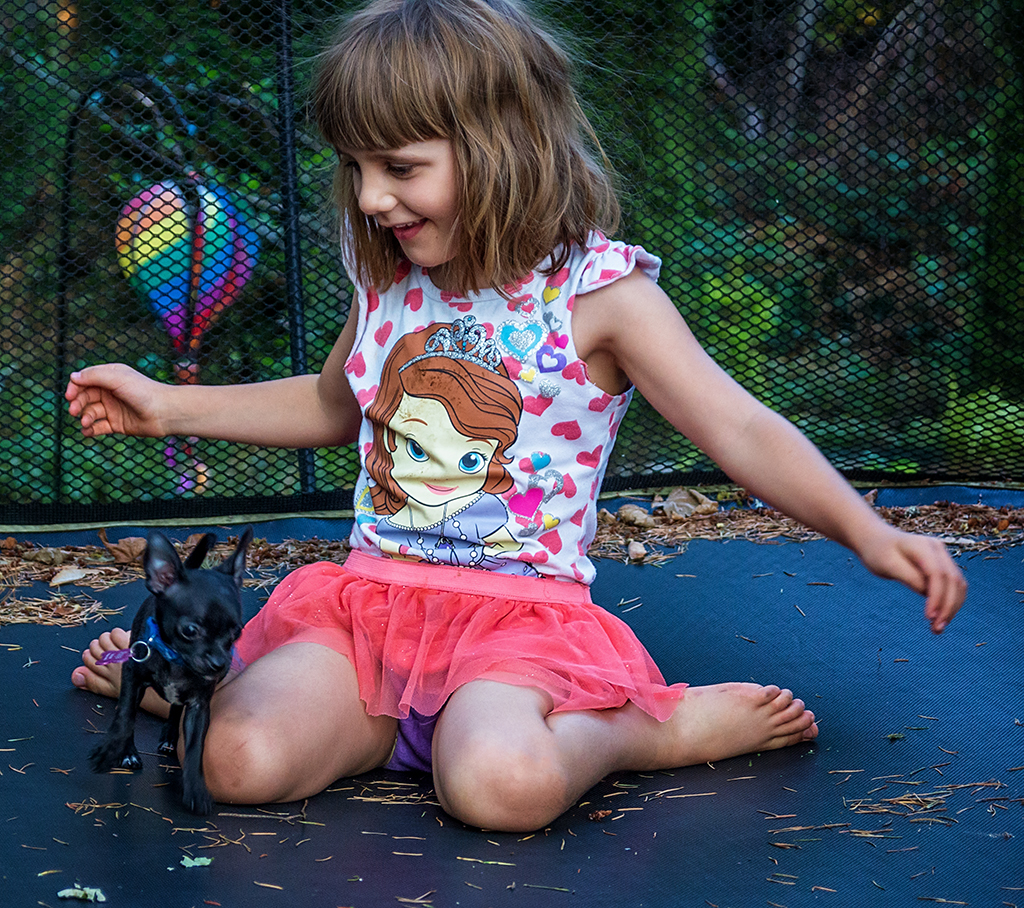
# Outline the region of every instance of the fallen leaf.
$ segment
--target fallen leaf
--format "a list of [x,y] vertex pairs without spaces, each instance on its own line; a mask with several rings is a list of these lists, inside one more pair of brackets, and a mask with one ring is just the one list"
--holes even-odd
[[92,572],[78,568],[67,568],[59,571],[50,581],[50,586],[57,587],[70,583],[75,583],[88,577]]
[[100,528],[98,535],[105,548],[114,556],[115,562],[121,564],[140,563],[147,544],[146,539],[142,537],[126,537],[115,543],[108,542],[105,528]]
[[34,551],[25,553],[22,557],[26,561],[35,562],[48,565],[55,566],[62,564],[66,556],[64,551],[54,548],[44,548]]
[[627,548],[627,553],[630,560],[637,561],[642,561],[647,555],[647,550],[643,544],[634,540],[629,542]]
[[76,899],[85,901],[106,902],[106,896],[100,888],[84,887],[76,884],[76,886],[62,890],[57,893],[58,898],[67,899]]
[[656,524],[652,515],[644,508],[635,504],[626,504],[618,509],[616,516],[619,520],[624,523],[640,527],[654,527]]
[[706,516],[718,512],[718,503],[694,489],[678,487],[672,490],[666,499],[656,504],[655,513],[659,512],[671,519],[682,519],[693,515],[700,516]]

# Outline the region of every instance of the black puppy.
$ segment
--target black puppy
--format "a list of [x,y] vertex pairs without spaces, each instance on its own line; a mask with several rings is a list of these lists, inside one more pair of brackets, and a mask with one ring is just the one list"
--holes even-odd
[[184,806],[202,816],[211,812],[213,801],[203,778],[202,761],[204,744],[210,718],[210,701],[216,686],[230,669],[232,648],[242,629],[241,590],[246,552],[253,536],[251,526],[244,531],[233,554],[213,570],[200,568],[211,545],[217,540],[213,534],[205,534],[183,564],[169,540],[156,530],[149,535],[143,560],[147,587],[152,594],[143,602],[131,626],[131,649],[106,654],[99,663],[123,662],[120,691],[111,726],[104,740],[91,751],[89,759],[94,771],[101,772],[118,767],[139,770],[143,765],[134,742],[135,719],[145,690],[150,686],[172,705],[161,735],[159,749],[163,754],[176,752],[181,718],[186,742],[182,766]]

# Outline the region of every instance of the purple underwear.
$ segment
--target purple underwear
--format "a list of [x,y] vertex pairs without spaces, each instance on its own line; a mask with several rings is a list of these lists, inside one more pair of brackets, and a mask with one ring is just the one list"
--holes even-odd
[[394,751],[384,768],[399,771],[418,771],[428,773],[432,772],[432,738],[438,715],[424,716],[412,708],[407,718],[398,720],[397,738]]

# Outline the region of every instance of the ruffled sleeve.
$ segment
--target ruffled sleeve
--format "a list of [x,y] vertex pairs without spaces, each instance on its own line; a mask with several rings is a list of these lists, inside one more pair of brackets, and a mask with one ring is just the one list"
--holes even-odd
[[661,265],[661,259],[647,252],[643,247],[609,240],[599,234],[594,234],[587,249],[580,252],[584,257],[583,271],[576,293],[584,293],[601,288],[627,275],[638,268],[654,281],[658,281]]

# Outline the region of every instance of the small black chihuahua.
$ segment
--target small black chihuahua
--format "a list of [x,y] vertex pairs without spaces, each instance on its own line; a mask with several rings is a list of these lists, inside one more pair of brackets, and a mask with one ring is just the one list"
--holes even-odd
[[184,807],[200,816],[211,812],[213,801],[203,778],[202,762],[204,743],[210,720],[210,701],[217,684],[230,669],[233,646],[242,630],[241,588],[247,550],[253,535],[251,526],[242,535],[233,554],[214,569],[201,569],[207,552],[217,540],[213,533],[204,534],[183,565],[170,541],[156,530],[149,535],[143,561],[149,595],[131,623],[131,649],[106,654],[99,663],[123,662],[120,691],[110,728],[104,740],[91,751],[89,759],[94,772],[102,772],[118,767],[137,771],[143,766],[134,742],[136,714],[146,688],[151,687],[172,705],[158,745],[161,753],[175,753],[181,725],[185,733],[185,747],[182,765]]

